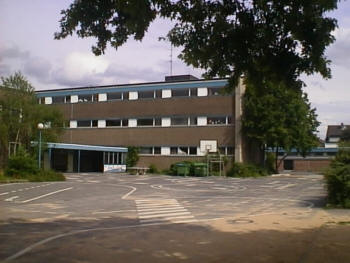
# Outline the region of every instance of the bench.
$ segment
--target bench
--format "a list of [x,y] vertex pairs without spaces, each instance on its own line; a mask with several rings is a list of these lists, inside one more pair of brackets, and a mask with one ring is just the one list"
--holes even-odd
[[136,171],[137,176],[138,175],[142,175],[141,174],[143,175],[147,173],[146,172],[150,169],[147,167],[129,167],[128,166],[127,171]]

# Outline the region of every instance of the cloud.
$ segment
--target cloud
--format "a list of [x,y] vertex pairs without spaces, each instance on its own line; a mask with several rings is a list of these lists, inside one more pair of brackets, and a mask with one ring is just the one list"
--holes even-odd
[[334,31],[334,35],[336,39],[335,43],[330,46],[327,51],[327,56],[331,59],[332,63],[333,64],[337,66],[342,66],[348,68],[350,67],[350,56],[347,55],[350,54],[350,28],[340,28]]
[[52,67],[51,63],[47,60],[43,58],[37,57],[32,57],[34,58],[27,59],[24,64],[23,70],[25,74],[30,75],[44,82],[48,82],[49,81]]
[[12,46],[8,46],[0,47],[0,61],[7,59],[26,59],[30,57],[30,52],[20,50],[18,46],[14,45],[10,45]]

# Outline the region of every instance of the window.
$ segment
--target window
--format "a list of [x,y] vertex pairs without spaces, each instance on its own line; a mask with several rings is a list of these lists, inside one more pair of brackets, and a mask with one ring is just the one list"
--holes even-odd
[[223,88],[221,87],[217,88],[217,87],[213,88],[208,88],[208,94],[209,96],[224,95],[223,90]]
[[123,127],[127,127],[128,125],[128,119],[122,119],[122,125]]
[[122,100],[122,92],[113,92],[111,93],[107,93],[107,100]]
[[151,91],[139,91],[138,94],[138,98],[143,99],[147,99],[154,98],[154,92],[153,90]]
[[188,153],[188,147],[179,147],[178,150],[178,154],[181,155],[187,155]]
[[70,103],[71,101],[71,96],[69,95],[67,96],[65,96],[65,103]]
[[91,94],[87,94],[89,95],[78,95],[78,102],[91,102],[93,97]]
[[190,91],[190,96],[197,96],[197,88],[191,88]]
[[178,154],[178,148],[176,147],[170,147],[170,153],[171,155],[175,155]]
[[120,127],[121,125],[121,120],[119,119],[115,119],[117,120],[106,120],[106,127]]
[[153,147],[140,147],[139,152],[141,154],[153,154],[152,150],[153,152]]
[[197,147],[189,147],[189,154],[192,155],[197,155]]
[[222,125],[226,124],[226,117],[207,117],[207,124],[210,125]]
[[234,153],[234,148],[232,147],[227,147],[227,155],[233,155]]
[[173,89],[172,92],[172,97],[184,97],[189,96],[189,89]]
[[123,100],[128,100],[129,98],[129,92],[123,92]]
[[78,120],[77,123],[77,127],[91,127],[91,121],[89,120]]
[[154,154],[161,154],[161,147],[154,147]]
[[187,127],[188,123],[188,118],[186,117],[172,117],[171,120],[171,125],[174,126],[186,125]]
[[65,96],[54,96],[56,97],[52,97],[52,103],[65,103]]
[[154,124],[156,126],[161,126],[161,118],[155,118],[154,121],[155,119]]
[[225,155],[226,155],[226,147],[218,147],[218,150],[220,154]]
[[162,98],[162,90],[156,90],[155,93],[155,98]]
[[197,117],[192,117],[194,116],[190,117],[190,125],[197,125]]
[[232,118],[233,117],[229,116],[227,118],[227,124],[232,124]]
[[144,118],[146,119],[137,119],[137,126],[153,126],[153,118],[146,118],[148,119]]
[[97,94],[93,94],[92,97],[93,99],[91,100],[96,101],[98,101],[98,94],[96,93]]
[[98,125],[98,120],[92,120],[91,123],[92,127],[97,127]]
[[38,103],[41,104],[45,104],[45,97],[42,97],[38,98]]
[[122,153],[112,152],[104,152],[104,164],[114,165],[119,164],[123,164],[124,162],[123,158],[123,154]]

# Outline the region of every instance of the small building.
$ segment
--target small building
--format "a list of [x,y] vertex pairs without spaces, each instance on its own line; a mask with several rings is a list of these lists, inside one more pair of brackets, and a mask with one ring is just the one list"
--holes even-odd
[[325,146],[327,148],[334,148],[338,147],[338,144],[342,135],[342,134],[344,131],[349,129],[350,131],[350,125],[345,125],[342,123],[339,125],[328,125],[326,137]]
[[92,145],[73,144],[61,143],[46,143],[47,150],[44,155],[44,166],[47,170],[48,168],[63,172],[126,172],[126,160],[127,148],[121,147],[112,147]]

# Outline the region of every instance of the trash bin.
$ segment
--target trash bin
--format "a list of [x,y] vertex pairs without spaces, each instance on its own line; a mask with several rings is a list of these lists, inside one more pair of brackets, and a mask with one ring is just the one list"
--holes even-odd
[[194,175],[197,176],[207,176],[207,164],[203,163],[193,163],[194,171]]
[[186,176],[190,174],[190,168],[189,164],[183,163],[178,163],[176,164],[175,165],[176,169],[176,173],[177,175],[181,175]]

